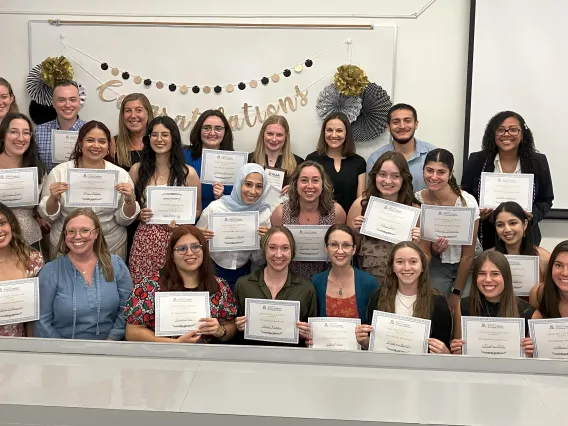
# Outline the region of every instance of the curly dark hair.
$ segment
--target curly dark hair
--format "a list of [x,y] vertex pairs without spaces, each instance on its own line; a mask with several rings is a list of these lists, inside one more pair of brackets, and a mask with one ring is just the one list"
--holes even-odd
[[198,158],[202,156],[203,144],[201,137],[201,131],[204,121],[209,117],[214,116],[221,119],[225,128],[224,136],[221,142],[219,149],[221,150],[234,151],[233,142],[233,135],[232,130],[228,121],[224,114],[220,111],[216,110],[206,110],[200,115],[190,133],[190,145],[185,147],[190,151],[193,158]]
[[499,150],[495,140],[495,134],[496,130],[507,118],[514,117],[519,121],[522,133],[521,141],[518,147],[518,153],[521,163],[521,167],[524,173],[530,173],[532,169],[530,160],[537,151],[535,145],[533,135],[530,129],[521,115],[512,111],[501,111],[491,118],[486,127],[482,141],[482,151],[486,152],[489,155],[495,157]]
[[167,116],[158,116],[151,121],[147,126],[146,133],[143,139],[144,147],[142,152],[140,166],[138,172],[138,179],[135,186],[135,191],[136,197],[140,204],[145,204],[145,190],[156,170],[156,155],[150,144],[150,136],[155,126],[161,124],[165,126],[171,132],[172,143],[170,153],[170,163],[169,186],[184,186],[186,178],[189,172],[186,167],[180,132],[178,127],[173,119]]

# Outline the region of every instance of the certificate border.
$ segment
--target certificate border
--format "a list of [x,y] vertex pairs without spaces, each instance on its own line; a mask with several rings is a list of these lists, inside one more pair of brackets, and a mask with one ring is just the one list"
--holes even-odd
[[244,339],[251,340],[270,342],[298,344],[299,342],[299,329],[295,327],[295,338],[287,339],[289,338],[280,338],[276,337],[272,338],[263,336],[258,336],[251,334],[248,325],[249,312],[251,303],[256,303],[276,305],[291,306],[295,306],[295,312],[296,322],[298,322],[300,317],[300,302],[298,301],[279,300],[269,299],[247,298],[245,300],[245,315],[247,318],[247,323],[245,324]]
[[[255,211],[250,212],[213,212],[209,214],[208,219],[208,228],[213,231],[212,224],[212,218],[217,218],[233,216],[249,216],[254,215],[255,219],[255,233],[259,226],[259,212]],[[256,242],[256,246],[249,246],[234,248],[225,248],[219,247],[215,248],[213,244],[213,238],[209,240],[209,247],[211,252],[221,252],[244,251],[256,250],[260,249],[260,239],[257,234]]]
[[[423,345],[423,354],[428,354],[428,338],[430,337],[431,327],[431,320],[401,315],[396,314],[377,310],[374,310],[373,313],[372,322],[373,332],[371,332],[369,346],[369,351],[374,352],[375,336],[376,323],[379,316],[394,319],[412,322],[426,325],[425,329],[425,333]],[[380,351],[381,353],[385,353],[384,351]]]
[[[292,230],[299,230],[312,228],[313,229],[324,229],[324,227],[326,231],[333,225],[283,225],[292,232]],[[299,256],[297,252],[295,256],[292,260],[293,261],[316,262],[327,262],[329,259],[328,255],[326,254],[325,258],[321,257],[313,258],[306,258]],[[295,235],[293,239],[296,239]],[[297,247],[297,242],[296,245]]]
[[[330,322],[353,323],[357,325],[361,325],[361,318],[355,318],[333,317],[308,317],[308,324]],[[332,350],[349,351],[346,349],[335,349],[315,348],[321,350]],[[357,351],[361,350],[361,346],[357,341]],[[313,340],[313,334],[312,336],[312,342]],[[312,345],[310,348],[314,347]]]
[[266,171],[271,170],[279,171],[280,172],[284,172],[284,177],[282,181],[282,185],[281,188],[278,188],[271,185],[274,188],[279,192],[281,191],[284,186],[284,182],[286,178],[286,173],[288,172],[284,169],[275,167],[268,166],[266,166],[264,167]]
[[216,154],[223,155],[232,155],[238,157],[243,157],[244,161],[243,165],[248,163],[248,152],[240,151],[213,150],[204,148],[202,151],[202,158],[200,174],[200,182],[213,185],[217,182],[219,182],[224,185],[232,185],[235,183],[234,180],[230,182],[224,182],[220,180],[207,180],[203,177],[206,166],[207,161],[207,154],[216,155]]
[[[371,196],[365,212],[363,223],[360,230],[360,233],[380,240],[396,244],[402,241],[412,241],[412,230],[416,225],[421,211],[417,208],[377,197]],[[380,234],[366,229],[367,220],[369,216],[373,206],[376,203],[391,206],[405,210],[413,211],[414,215],[413,221],[413,225],[410,230],[406,240],[400,240],[396,238]]]
[[[118,208],[118,191],[114,188],[114,196],[113,203],[94,203],[72,202],[70,198],[70,189],[64,193],[67,195],[65,201],[66,207],[73,207],[77,208],[79,207],[112,208]],[[76,168],[67,169],[67,182],[70,188],[70,177],[72,173],[92,173],[115,174],[114,185],[115,186],[118,184],[119,170],[107,169],[90,169]]]
[[469,229],[468,240],[460,240],[448,242],[450,246],[456,246],[471,245],[473,241],[474,232],[475,224],[475,207],[464,207],[444,206],[421,204],[421,210],[420,221],[421,239],[426,241],[430,241],[434,242],[437,241],[433,239],[429,239],[424,236],[424,228],[426,212],[428,210],[456,211],[464,211],[469,210],[471,213],[471,223]]
[[78,140],[78,137],[79,131],[75,131],[58,129],[51,129],[51,142],[50,146],[51,150],[50,152],[52,155],[52,162],[55,164],[61,164],[71,160],[68,158],[62,161],[57,161],[54,156],[55,150],[55,134],[58,133],[71,133],[76,134]]
[[[192,215],[189,220],[185,220],[177,221],[176,219],[176,224],[195,224],[196,220],[197,187],[183,186],[146,186],[146,207],[152,210],[152,194],[154,191],[158,192],[162,191],[163,192],[173,191],[190,192],[194,193],[192,205]],[[148,224],[169,224],[172,220],[164,219],[156,219],[155,220],[153,216],[152,219],[148,221]],[[166,189],[168,188],[174,188],[172,189]]]
[[[467,316],[462,316],[461,319],[462,339],[465,343],[463,344],[462,351],[462,355],[467,355],[467,329],[466,324],[468,321],[475,322],[498,322],[513,323],[517,322],[519,326],[520,336],[521,334],[521,341],[525,336],[525,320],[522,318],[513,318],[491,317]],[[519,356],[524,359],[524,353],[521,346],[519,341]],[[488,358],[493,358],[495,357],[488,356]],[[494,358],[500,358],[499,356]]]
[[[508,173],[504,173],[482,172],[481,174],[479,204],[479,208],[495,208],[499,206],[492,206],[486,205],[483,201],[485,196],[486,188],[486,179],[489,177],[496,177],[494,178],[503,177],[520,177],[529,180],[529,185],[533,190],[528,194],[527,203],[528,212],[532,212],[532,198],[534,191],[534,174],[516,173],[518,174]],[[526,206],[520,206],[524,208]]]
[[[540,279],[539,280],[540,271],[539,266],[540,268],[540,260],[539,256],[527,255],[505,255],[508,261],[509,257],[510,258],[514,260],[516,259],[535,258],[536,258],[536,260],[533,271],[535,280],[533,285],[537,285],[539,283]],[[520,296],[528,296],[530,295],[530,291],[528,292],[515,292],[515,295]]]
[[[538,343],[534,336],[535,334],[535,330],[534,328],[535,324],[545,324],[564,323],[568,324],[568,317],[564,317],[562,318],[536,319],[537,320],[529,319],[528,321],[529,329],[529,333],[530,337],[533,342],[534,346],[533,358],[539,358],[538,353]],[[568,360],[568,358],[561,357],[557,358],[547,358],[543,358],[544,359]]]
[[[207,292],[188,292],[190,291],[182,292],[163,292],[159,291],[155,293],[155,328],[154,332],[155,336],[160,337],[173,337],[177,336],[169,333],[160,331],[161,330],[160,315],[161,308],[160,307],[160,301],[162,297],[179,297],[198,296],[202,297],[207,296],[204,298],[205,304],[205,311],[209,314],[205,317],[210,318],[211,316],[211,300],[210,302],[211,295]],[[177,337],[185,334],[184,332]]]
[[39,320],[40,316],[40,309],[39,286],[39,277],[33,277],[31,278],[27,278],[14,280],[4,281],[0,282],[0,288],[15,285],[23,285],[29,283],[33,283],[34,287],[34,315],[22,318],[18,318],[17,321],[11,320],[13,319],[0,320],[0,326],[15,324],[19,324]]
[[4,169],[0,170],[0,174],[8,174],[23,173],[21,172],[27,173],[31,172],[33,177],[34,185],[34,203],[22,202],[23,203],[16,202],[12,202],[12,203],[0,200],[4,204],[9,207],[16,207],[37,206],[39,203],[38,173],[38,167],[24,167],[22,168],[18,168]]

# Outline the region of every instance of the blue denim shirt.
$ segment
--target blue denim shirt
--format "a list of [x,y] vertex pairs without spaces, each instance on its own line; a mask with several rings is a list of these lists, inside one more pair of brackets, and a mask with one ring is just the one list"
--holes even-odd
[[106,281],[102,267],[97,263],[90,286],[87,284],[81,273],[75,268],[67,256],[62,256],[47,264],[42,269],[39,275],[40,303],[40,319],[35,323],[34,336],[45,338],[104,340],[108,338],[114,340],[123,340],[125,336],[125,319],[123,314],[125,303],[132,290],[132,283],[129,271],[125,264],[119,256],[111,255],[111,261],[114,272],[114,279],[110,282]]
[[[428,152],[436,148],[436,147],[429,143],[415,138],[416,148],[411,157],[407,160],[410,171],[413,177],[413,186],[415,192],[426,188],[423,177],[423,169],[426,156]],[[366,171],[368,175],[379,157],[386,152],[394,151],[394,143],[389,143],[371,154],[368,159]]]

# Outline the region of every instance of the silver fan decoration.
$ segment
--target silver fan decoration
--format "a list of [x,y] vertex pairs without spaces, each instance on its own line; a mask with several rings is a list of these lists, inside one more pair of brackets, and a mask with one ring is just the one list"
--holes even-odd
[[39,65],[34,66],[28,75],[26,85],[28,94],[32,100],[41,105],[50,106],[52,102],[53,90],[50,86],[45,83],[41,76],[40,70],[41,68],[41,64],[37,64]]
[[87,95],[86,96],[86,91],[84,87],[81,83],[77,82],[76,82],[78,86],[79,96],[81,105],[84,105]]
[[347,116],[350,122],[356,120],[360,113],[362,108],[362,99],[357,96],[345,96],[338,91],[334,84],[331,84],[323,89],[319,95],[316,104],[316,108],[318,115],[323,119],[333,112],[342,112]]
[[375,83],[370,83],[360,96],[362,103],[362,107],[360,115],[352,124],[352,128],[355,141],[360,142],[369,141],[381,135],[386,129],[388,122],[387,120],[388,112],[392,105],[392,102],[387,92],[380,86]]

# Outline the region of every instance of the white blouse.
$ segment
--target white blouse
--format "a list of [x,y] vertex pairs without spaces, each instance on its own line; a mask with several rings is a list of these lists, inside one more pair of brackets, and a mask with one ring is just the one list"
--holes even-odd
[[[453,264],[459,263],[461,259],[462,249],[462,245],[450,245],[442,254],[441,252],[440,258],[442,263]],[[474,221],[480,219],[480,212],[477,201],[472,195],[467,192],[462,190],[461,192],[462,196],[466,202],[465,206],[462,205],[461,197],[457,197],[455,207],[460,207],[475,208]],[[422,195],[422,191],[419,191],[414,194],[419,202],[424,203]],[[478,238],[476,245],[480,244]],[[476,246],[476,252],[479,250]]]
[[407,296],[402,294],[398,289],[395,300],[395,314],[413,317],[414,305],[417,299],[417,295]]
[[[256,266],[263,264],[262,254],[261,250],[252,250],[247,251],[233,251],[211,252],[210,255],[214,262],[222,268],[234,270],[239,268],[246,264],[250,258]],[[221,198],[210,203],[208,207],[204,209],[198,222],[196,225],[198,228],[209,229],[208,219],[209,213],[216,212],[226,213],[230,211],[227,205]],[[270,209],[264,209],[259,215],[259,226],[271,227],[270,219],[271,213]]]
[[[51,184],[58,182],[63,182],[67,183],[67,170],[75,168],[74,161],[70,161],[60,164],[53,168],[45,180],[43,185],[42,196],[38,209],[39,215],[52,223],[52,228],[50,234],[50,242],[52,246],[56,246],[59,240],[65,218],[77,208],[74,207],[66,207],[66,193],[62,194],[59,202],[58,209],[54,214],[49,215],[46,210],[47,201],[51,194],[50,189]],[[123,213],[124,197],[120,192],[118,195],[118,204],[117,208],[92,208],[93,212],[97,215],[101,223],[101,230],[109,247],[109,251],[114,251],[126,242],[126,226],[133,222],[141,210],[137,201],[135,212],[132,217],[128,217]],[[105,161],[105,169],[110,170],[118,170],[118,183],[128,183],[133,186],[133,183],[128,173],[123,169],[109,162]]]

